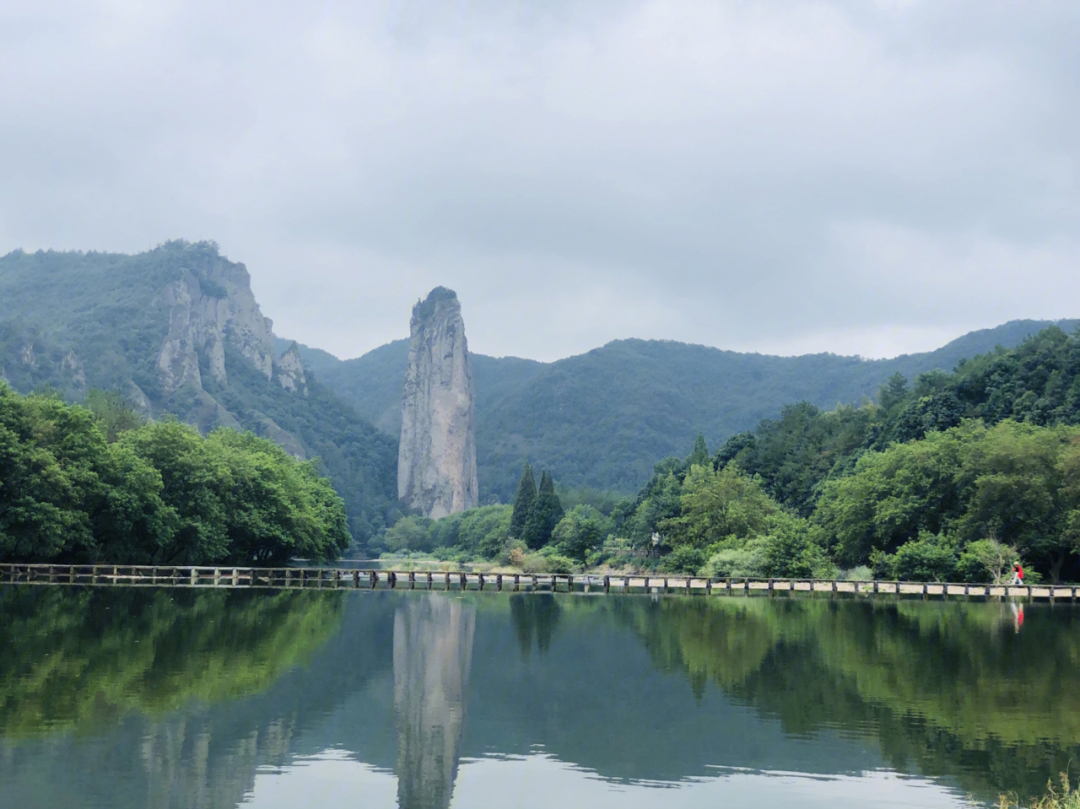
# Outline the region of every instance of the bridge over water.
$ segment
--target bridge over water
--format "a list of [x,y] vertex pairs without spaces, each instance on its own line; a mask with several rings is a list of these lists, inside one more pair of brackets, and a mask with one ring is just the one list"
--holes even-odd
[[464,572],[439,570],[407,571],[330,568],[279,568],[172,566],[69,565],[0,563],[0,582],[37,585],[148,586],[297,589],[302,588],[511,592],[565,592],[595,594],[683,594],[709,596],[773,596],[777,594],[846,594],[854,597],[901,596],[980,598],[1016,598],[1026,600],[1077,600],[1079,585],[1005,585],[895,581],[862,581],[805,579],[711,578],[682,576],[573,574],[524,574]]

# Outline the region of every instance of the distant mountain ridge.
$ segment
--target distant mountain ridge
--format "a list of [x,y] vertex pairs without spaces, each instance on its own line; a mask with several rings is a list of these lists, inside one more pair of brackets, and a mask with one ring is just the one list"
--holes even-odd
[[[477,450],[481,503],[511,498],[524,461],[551,470],[562,485],[632,492],[647,480],[656,461],[668,455],[686,455],[700,431],[713,449],[733,434],[753,427],[763,418],[776,416],[784,405],[804,400],[825,409],[875,396],[879,386],[897,371],[910,379],[930,369],[953,370],[961,360],[994,350],[996,346],[1013,347],[1052,323],[1070,332],[1080,324],[1080,320],[1045,321],[1015,320],[998,327],[970,332],[934,351],[881,360],[825,354],[784,357],[736,352],[670,341],[628,339],[615,341],[583,354],[548,363],[516,358],[473,355],[477,414]],[[395,435],[400,428],[400,401],[408,355],[408,340],[395,340],[357,358],[343,361],[317,349],[299,346],[301,357],[318,378],[382,430]]]

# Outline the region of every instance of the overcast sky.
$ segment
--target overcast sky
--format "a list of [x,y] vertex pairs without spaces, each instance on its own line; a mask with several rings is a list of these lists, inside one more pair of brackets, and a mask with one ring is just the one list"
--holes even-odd
[[18,247],[138,252],[170,238],[215,239],[229,258],[247,263],[257,297],[278,333],[350,358],[407,333],[411,305],[436,284],[458,290],[472,351],[554,360],[623,337],[667,338],[733,349],[789,354],[819,351],[880,356],[930,349],[962,333],[1013,319],[1080,317],[1080,2],[1032,0],[822,0],[311,0],[307,2],[179,0],[3,0],[0,4],[0,255]]

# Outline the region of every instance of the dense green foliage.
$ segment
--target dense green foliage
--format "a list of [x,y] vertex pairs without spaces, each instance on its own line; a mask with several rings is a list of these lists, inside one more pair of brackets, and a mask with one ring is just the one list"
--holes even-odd
[[[512,502],[523,463],[550,469],[559,486],[633,492],[649,479],[655,459],[685,452],[699,433],[713,446],[767,418],[775,418],[785,403],[806,401],[821,409],[871,396],[895,372],[910,378],[934,369],[952,370],[962,359],[1003,346],[1015,346],[1048,323],[1018,320],[998,328],[970,333],[934,352],[878,361],[824,354],[796,357],[776,357],[732,352],[668,341],[622,340],[584,354],[550,363],[472,354],[476,396],[478,473],[482,502]],[[358,358],[342,362],[314,349],[300,349],[321,380],[383,430],[395,436],[400,428],[400,400],[408,356],[408,340],[398,340]]]
[[853,576],[914,580],[1001,581],[1017,560],[1028,568],[1027,581],[1074,579],[1080,574],[1080,339],[1052,326],[1019,346],[962,362],[955,374],[934,371],[919,375],[912,386],[897,373],[878,390],[878,404],[844,405],[826,413],[806,402],[785,407],[777,420],[763,420],[755,431],[734,435],[711,459],[701,434],[686,459],[668,458],[655,465],[652,478],[637,496],[614,505],[606,516],[595,510],[541,518],[554,491],[546,472],[533,502],[531,467],[525,466],[514,511],[525,527],[509,536],[524,540],[527,548],[583,564],[610,563],[721,577],[831,577],[850,570]]
[[[227,340],[224,348],[228,384],[217,383],[205,352],[197,347],[202,387],[188,384],[171,393],[163,389],[157,358],[170,327],[170,310],[163,299],[163,289],[190,273],[204,296],[224,300],[231,292],[214,278],[225,275],[246,286],[247,270],[223,257],[214,243],[173,241],[140,255],[42,251],[33,254],[16,251],[0,258],[0,375],[22,394],[48,387],[71,401],[81,401],[92,388],[108,390],[154,415],[172,414],[206,432],[218,425],[238,427],[279,442],[290,454],[316,459],[345,502],[351,533],[361,544],[398,516],[396,492],[396,437],[381,432],[313,378],[303,394],[286,390],[275,380],[269,380]],[[124,424],[105,427],[111,435]]]
[[878,575],[906,578],[985,580],[994,575],[994,548],[1003,545],[1052,580],[1077,577],[1080,521],[1077,511],[1077,445],[1080,435],[1080,338],[1052,326],[1011,350],[1002,349],[959,363],[956,373],[932,372],[919,375],[912,386],[896,374],[879,390],[878,405],[844,406],[825,413],[805,402],[785,408],[778,420],[764,420],[755,431],[732,437],[714,458],[717,468],[733,465],[756,477],[778,503],[810,521],[815,538],[841,566],[872,565]]
[[527,464],[523,471],[515,506],[494,505],[481,507],[434,520],[416,515],[405,516],[383,534],[382,541],[390,552],[430,552],[443,559],[470,560],[480,558],[520,566],[531,572],[569,572],[574,565],[596,561],[596,554],[610,534],[613,524],[609,518],[592,506],[580,503],[565,513],[549,473],[543,471],[538,492],[531,467]]
[[194,428],[168,420],[116,432],[112,443],[106,437],[117,425],[105,407],[103,423],[90,410],[49,396],[20,396],[0,382],[0,559],[25,562],[42,561],[85,563],[104,561],[122,564],[282,564],[295,555],[329,561],[350,543],[342,501],[310,462],[300,462],[269,440],[220,428],[204,438]]

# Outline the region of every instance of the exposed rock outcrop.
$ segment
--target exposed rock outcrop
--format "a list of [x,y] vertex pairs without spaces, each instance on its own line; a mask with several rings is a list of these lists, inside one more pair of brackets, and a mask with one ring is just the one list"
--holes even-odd
[[69,374],[73,382],[78,388],[86,388],[86,377],[82,365],[74,351],[69,351],[63,358],[61,362],[61,370]]
[[164,389],[170,392],[187,383],[202,387],[198,350],[205,353],[210,373],[222,385],[227,384],[225,361],[226,341],[268,378],[272,378],[274,362],[272,321],[262,315],[250,287],[250,277],[244,265],[219,259],[200,268],[198,275],[190,269],[183,270],[180,278],[167,286],[161,294],[160,301],[168,309],[169,330],[158,356],[158,368]]
[[288,349],[275,361],[274,370],[275,377],[283,388],[291,392],[299,392],[303,395],[307,396],[307,383],[302,359],[299,350],[298,344],[294,341]]
[[408,506],[434,518],[475,507],[478,502],[475,438],[475,401],[471,367],[459,302],[453,290],[438,287],[413,307],[409,359],[402,401],[402,423],[399,447],[398,495]]

